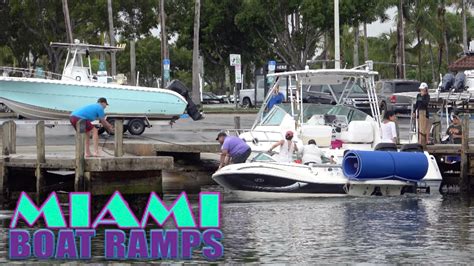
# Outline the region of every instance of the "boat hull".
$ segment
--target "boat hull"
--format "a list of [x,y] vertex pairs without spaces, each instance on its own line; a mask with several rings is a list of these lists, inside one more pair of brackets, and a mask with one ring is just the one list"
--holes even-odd
[[288,194],[345,194],[344,187],[346,183],[347,179],[342,176],[340,169],[332,168],[334,169],[326,168],[318,169],[307,166],[294,164],[262,163],[244,163],[246,164],[231,165],[224,168],[214,174],[213,179],[220,185],[228,190],[237,191],[245,191],[275,193]]
[[0,101],[22,117],[33,119],[63,119],[68,117],[72,111],[85,105],[96,102],[98,98],[103,97],[107,98],[109,105],[106,111],[108,116],[137,117],[146,117],[149,119],[172,119],[184,113],[187,105],[186,100],[176,92],[169,90],[96,83],[66,82],[65,81],[30,78],[0,77]]

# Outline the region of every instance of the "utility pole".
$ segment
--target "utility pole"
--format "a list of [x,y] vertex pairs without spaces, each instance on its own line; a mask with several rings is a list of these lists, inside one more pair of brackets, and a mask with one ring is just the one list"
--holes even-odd
[[[108,14],[109,28],[109,32],[110,46],[111,46],[115,47],[116,45],[115,37],[114,33],[113,16],[112,4],[112,0],[109,0],[107,1],[108,5]],[[114,76],[116,75],[116,56],[115,52],[111,52],[111,75]]]
[[465,54],[467,54],[469,47],[468,49],[467,31],[467,30],[466,11],[469,10],[467,5],[466,0],[462,0],[462,22],[463,40],[463,50]]
[[339,34],[340,36],[339,21],[339,0],[334,0],[334,29],[335,49],[335,69],[340,69],[341,62],[340,61],[340,39]]
[[68,4],[67,0],[62,0],[63,10],[64,15],[65,23],[67,34],[68,41],[69,43],[73,43],[74,42],[73,37],[71,25],[69,13]]
[[364,62],[369,60],[368,55],[368,38],[367,27],[367,23],[364,22],[363,26],[364,28]]
[[161,60],[162,58],[161,65],[161,88],[165,88],[167,84],[166,85],[167,81],[165,78],[165,74],[164,61],[165,60],[169,59],[167,43],[166,24],[166,15],[164,7],[165,5],[164,0],[160,0],[160,17],[161,47]]
[[195,104],[200,104],[201,102],[200,88],[199,73],[200,73],[199,68],[199,38],[200,16],[200,0],[195,0],[195,5],[194,28],[193,49],[192,74],[192,99]]
[[359,25],[358,23],[353,27],[354,33],[354,44],[353,61],[353,67],[355,67],[359,66]]
[[404,17],[403,10],[404,2],[405,1],[401,0],[399,2],[399,34],[400,38],[399,43],[400,63],[400,78],[403,79],[406,77],[406,71],[405,62],[406,64],[405,57],[405,43],[404,22]]
[[130,55],[131,77],[131,81],[129,85],[135,86],[137,85],[136,76],[136,61],[135,42],[135,37],[132,37],[134,38],[130,40]]

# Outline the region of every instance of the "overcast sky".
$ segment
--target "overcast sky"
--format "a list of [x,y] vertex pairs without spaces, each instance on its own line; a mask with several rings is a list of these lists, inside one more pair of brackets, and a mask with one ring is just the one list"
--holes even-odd
[[389,33],[391,28],[394,31],[396,27],[395,22],[394,16],[396,15],[396,8],[394,7],[387,10],[386,13],[389,18],[385,23],[381,23],[380,19],[373,23],[367,25],[367,33],[369,37],[376,37],[383,33]]

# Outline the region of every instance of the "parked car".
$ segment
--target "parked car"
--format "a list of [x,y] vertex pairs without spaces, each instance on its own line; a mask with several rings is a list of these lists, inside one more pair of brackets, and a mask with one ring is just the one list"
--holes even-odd
[[[370,112],[370,102],[369,102],[366,90],[362,88],[359,84],[349,83],[342,83],[340,84],[332,84],[310,85],[303,89],[303,102],[310,103],[331,104],[335,104],[339,103],[347,105],[361,110],[368,113]],[[345,102],[339,102],[342,94],[347,85],[347,89],[344,93]],[[348,95],[346,93],[350,91]]]
[[224,95],[216,95],[215,93],[211,92],[205,92],[208,94],[212,97],[219,100],[219,103],[228,103],[227,97]]
[[420,81],[412,80],[381,80],[376,83],[376,89],[381,111],[381,112],[389,110],[398,113],[406,113],[410,112],[412,103],[411,99],[409,97],[398,95],[394,95],[394,93],[415,92],[419,92]]
[[212,94],[208,92],[203,92],[202,95],[202,104],[217,104],[221,103],[221,100]]

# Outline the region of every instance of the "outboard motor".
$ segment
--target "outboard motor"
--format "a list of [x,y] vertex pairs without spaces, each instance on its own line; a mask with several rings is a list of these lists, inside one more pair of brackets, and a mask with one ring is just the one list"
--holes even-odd
[[187,114],[195,121],[203,119],[204,117],[198,109],[197,105],[194,103],[189,95],[189,91],[187,87],[181,82],[178,80],[173,80],[166,88],[176,92],[184,97],[188,104],[186,110],[187,110]]
[[453,74],[451,73],[446,73],[442,79],[442,82],[440,86],[441,92],[448,92],[451,88],[453,86],[454,82],[455,79]]
[[465,87],[465,83],[466,77],[464,73],[462,72],[460,72],[456,74],[454,83],[453,88],[454,88],[456,92],[460,92],[464,91]]

